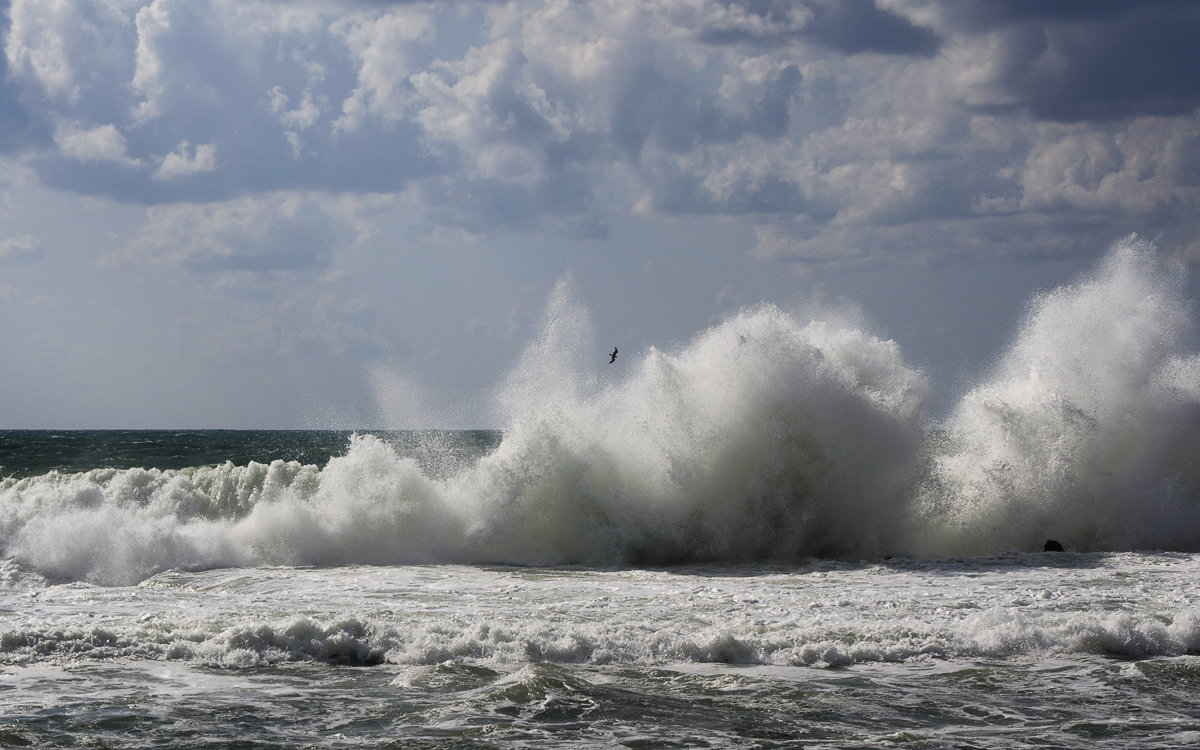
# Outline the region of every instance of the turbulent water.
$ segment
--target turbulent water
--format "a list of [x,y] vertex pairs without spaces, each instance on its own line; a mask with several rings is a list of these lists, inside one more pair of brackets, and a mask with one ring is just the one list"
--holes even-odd
[[[600,381],[587,316],[564,283],[552,295],[544,327],[498,393],[509,422],[503,432],[0,432],[0,746],[343,747],[545,746],[706,747],[1182,747],[1200,740],[1200,356],[1180,270],[1159,263],[1152,246],[1132,238],[1117,244],[1090,276],[1032,300],[1007,352],[943,422],[931,421],[924,402],[930,384],[893,343],[835,319],[808,321],[773,305],[748,308],[671,351],[627,353],[628,376]],[[1041,553],[1046,538],[1059,539],[1068,552]]]

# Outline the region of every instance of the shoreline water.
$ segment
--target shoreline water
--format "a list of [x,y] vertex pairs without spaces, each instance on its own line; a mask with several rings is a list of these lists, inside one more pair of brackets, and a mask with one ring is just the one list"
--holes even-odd
[[247,568],[164,572],[130,587],[40,582],[6,564],[0,588],[0,742],[13,746],[227,747],[717,747],[953,747],[1172,748],[1191,745],[1200,731],[1200,597],[1194,592],[1200,554],[1010,554],[956,561],[896,560],[890,566],[822,560],[800,567],[743,566],[667,570],[491,567],[454,565]]

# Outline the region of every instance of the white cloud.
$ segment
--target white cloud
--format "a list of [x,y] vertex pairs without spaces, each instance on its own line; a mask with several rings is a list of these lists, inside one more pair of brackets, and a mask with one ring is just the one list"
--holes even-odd
[[35,2],[31,0],[15,0],[9,8],[10,28],[5,47],[10,71],[34,79],[47,95],[54,99],[70,101],[79,97],[80,88],[77,79],[77,61],[75,57],[80,50],[76,35],[80,28],[80,11],[83,3],[70,0],[51,0],[47,2]]
[[293,131],[305,130],[312,127],[322,114],[322,110],[315,101],[311,91],[305,91],[300,104],[295,108],[289,109],[290,100],[279,85],[269,91],[272,108],[278,115],[281,124]]
[[88,128],[72,123],[64,123],[59,125],[54,137],[55,141],[63,155],[81,161],[106,161],[134,167],[140,166],[140,161],[129,157],[127,153],[127,142],[125,137],[114,125],[109,124]]
[[330,30],[342,38],[358,64],[357,86],[342,103],[342,115],[333,124],[334,132],[352,132],[358,130],[368,118],[375,118],[385,123],[395,122],[404,116],[407,106],[407,79],[427,46],[435,24],[431,15],[421,8],[403,8],[377,16],[360,16],[336,22]]
[[465,156],[463,167],[480,177],[531,186],[544,179],[546,144],[564,141],[572,132],[569,114],[563,111],[562,102],[551,101],[545,90],[529,80],[522,70],[524,57],[511,40],[506,39],[470,51],[463,61],[438,65],[434,71],[414,75],[412,81],[422,103],[414,117],[433,146],[449,143]]
[[163,157],[159,168],[155,174],[155,178],[163,180],[178,179],[213,171],[217,168],[216,144],[201,144],[193,147],[189,142],[183,141],[176,150]]
[[768,13],[759,12],[740,3],[708,3],[701,6],[700,23],[706,33],[712,35],[730,35],[756,37],[762,38],[796,33],[804,28],[813,18],[813,10],[800,3],[785,3],[773,8]]
[[1115,210],[1144,213],[1165,207],[1176,201],[1186,200],[1193,205],[1200,203],[1200,185],[1180,185],[1177,168],[1187,157],[1180,153],[1200,140],[1200,115],[1189,118],[1138,118],[1122,129],[1100,130],[1081,125],[1050,125],[1040,128],[1037,140],[1018,173],[1022,191],[1020,208],[1035,210]]
[[299,160],[304,153],[303,141],[300,135],[292,131],[284,131],[284,137],[291,149],[292,157],[295,160]]
[[158,101],[166,87],[163,77],[163,51],[160,47],[159,37],[167,32],[171,25],[168,6],[170,0],[155,0],[151,4],[139,10],[136,15],[135,23],[138,40],[134,55],[136,64],[130,88],[142,97],[131,113],[136,121],[143,122],[157,117],[160,112]]

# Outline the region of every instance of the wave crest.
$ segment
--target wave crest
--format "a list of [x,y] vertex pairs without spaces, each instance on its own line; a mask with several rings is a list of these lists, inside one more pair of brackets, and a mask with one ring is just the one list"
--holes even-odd
[[1131,237],[1117,244],[1093,275],[1034,299],[1009,351],[940,426],[928,424],[926,376],[906,363],[896,344],[835,320],[807,322],[772,304],[745,309],[675,350],[624,354],[628,376],[606,382],[586,360],[592,338],[588,317],[564,283],[552,294],[543,335],[526,349],[500,393],[510,424],[496,450],[462,466],[443,460],[435,473],[379,438],[361,434],[323,468],[279,461],[168,471],[141,469],[44,476],[0,482],[0,551],[19,564],[50,578],[129,584],[166,569],[251,565],[445,562],[603,565],[942,554],[987,553],[1006,548],[1037,549],[1050,536],[1078,550],[1200,549],[1200,356],[1180,274],[1159,264],[1153,246]]
[[1005,547],[1036,548],[1046,536],[1065,539],[1080,550],[1200,549],[1200,356],[1189,352],[1195,334],[1179,276],[1158,264],[1151,244],[1130,238],[1116,245],[1093,276],[1035,299],[1012,346],[987,380],[970,391],[952,414],[920,500],[918,524],[926,544],[941,552],[980,553]]

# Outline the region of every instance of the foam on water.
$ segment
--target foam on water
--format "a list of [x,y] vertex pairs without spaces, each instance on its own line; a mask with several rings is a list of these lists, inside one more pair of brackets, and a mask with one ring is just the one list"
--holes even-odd
[[[1038,555],[1015,555],[936,562],[898,558],[885,565],[816,563],[773,570],[764,567],[668,570],[521,569],[472,566],[369,566],[165,572],[132,587],[98,587],[72,582],[5,594],[12,611],[0,633],[0,665],[68,661],[171,660],[227,667],[252,667],[285,662],[430,666],[449,662],[497,667],[533,662],[604,665],[725,664],[824,667],[950,659],[1009,661],[1058,655],[1095,655],[1127,658],[1172,657],[1200,653],[1200,606],[1194,587],[1200,556],[1105,552],[1052,559]],[[1131,588],[1131,576],[1145,584]]]
[[323,468],[282,461],[173,470],[97,470],[0,481],[0,554],[47,578],[114,584],[138,582],[162,570],[252,565],[444,562],[593,565],[798,560],[811,556],[854,558],[898,554],[988,553],[1011,547],[1034,550],[1048,536],[1085,551],[1148,548],[1200,550],[1200,358],[1179,271],[1160,265],[1151,246],[1132,237],[1116,245],[1093,275],[1034,300],[1013,344],[986,380],[968,392],[945,425],[932,425],[924,409],[927,378],[905,362],[896,344],[833,318],[809,322],[771,304],[745,309],[676,349],[622,353],[623,371],[599,367],[588,318],[564,281],[552,294],[542,335],[526,349],[499,393],[510,424],[498,448],[478,461],[435,475],[382,439],[361,434]]

